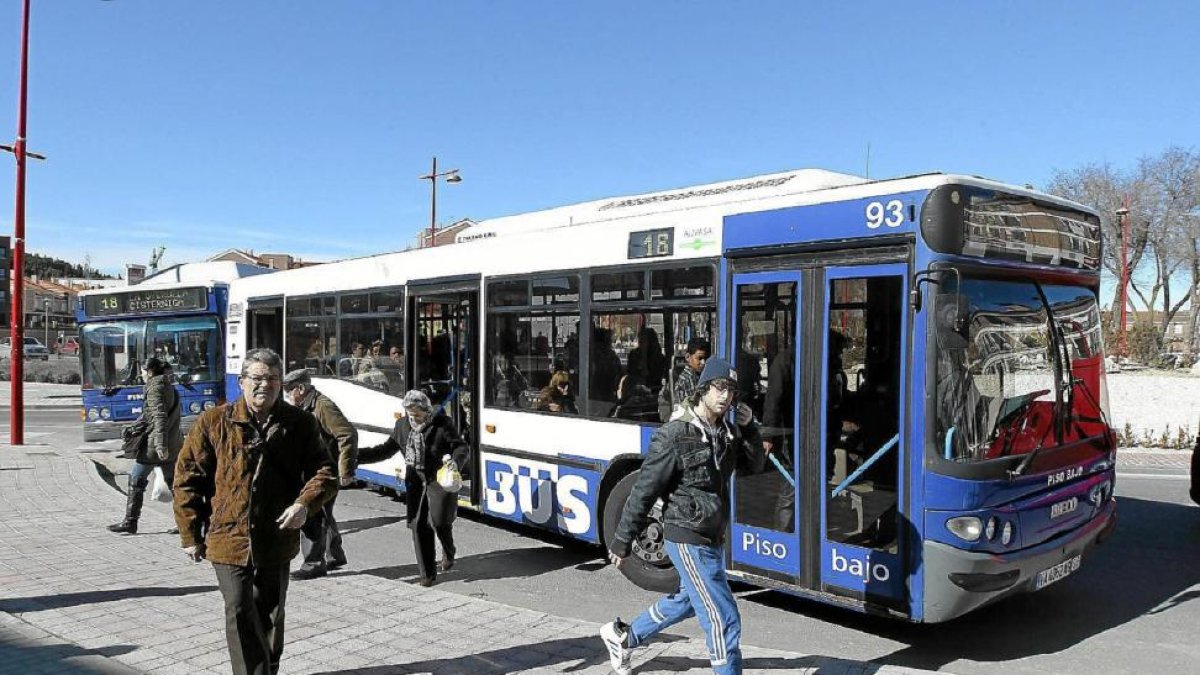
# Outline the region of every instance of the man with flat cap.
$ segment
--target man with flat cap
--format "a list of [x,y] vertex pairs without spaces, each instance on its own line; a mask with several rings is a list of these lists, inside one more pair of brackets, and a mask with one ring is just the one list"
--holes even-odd
[[[357,454],[357,431],[332,400],[322,394],[313,386],[308,369],[296,369],[287,373],[283,380],[283,397],[286,402],[314,416],[318,423],[323,443],[335,465],[341,486],[345,487],[353,483]],[[293,579],[306,580],[326,575],[328,570],[341,568],[348,562],[333,511],[336,496],[326,502],[321,513],[306,522],[301,532],[310,545],[301,567],[291,574]]]

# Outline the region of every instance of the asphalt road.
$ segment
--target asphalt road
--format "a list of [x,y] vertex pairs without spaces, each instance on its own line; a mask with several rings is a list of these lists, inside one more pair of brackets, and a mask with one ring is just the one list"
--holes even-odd
[[[1192,673],[1200,661],[1200,644],[1193,636],[1200,620],[1200,567],[1200,510],[1187,497],[1187,480],[1176,470],[1137,469],[1122,473],[1118,479],[1119,525],[1112,539],[1095,552],[1072,577],[1037,594],[1018,596],[945,625],[922,626],[869,617],[770,592],[744,588],[739,591],[744,640],[749,644],[829,656],[962,673]],[[630,619],[656,597],[633,586],[601,558],[599,549],[505,527],[470,514],[461,516],[455,526],[460,558],[455,570],[438,578],[441,589],[599,623],[618,615]],[[404,506],[390,497],[363,490],[343,491],[336,506],[351,562],[347,569],[334,574],[369,574],[405,580],[417,576],[410,536],[403,522]],[[29,410],[26,419],[27,442],[80,447],[77,410]],[[84,446],[99,457],[114,446],[111,442]],[[0,408],[0,431],[7,437],[7,409]],[[692,624],[671,631],[700,637]]]

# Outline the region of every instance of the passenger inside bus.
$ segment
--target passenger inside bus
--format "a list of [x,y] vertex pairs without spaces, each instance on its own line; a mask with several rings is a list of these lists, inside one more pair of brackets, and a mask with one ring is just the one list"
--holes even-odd
[[660,345],[658,334],[654,329],[648,326],[643,326],[638,332],[638,343],[629,353],[627,361],[627,377],[629,381],[625,383],[630,389],[626,396],[617,398],[626,398],[633,393],[633,387],[640,385],[644,387],[652,393],[657,394],[661,389],[666,372],[666,358]]
[[612,334],[610,330],[597,326],[593,331],[590,365],[589,407],[592,417],[607,417],[615,406],[617,398],[617,389],[623,370],[621,362],[611,344]]
[[658,407],[658,396],[645,385],[640,383],[636,383],[631,375],[627,374],[619,381],[617,403],[611,414],[612,418],[632,420],[644,423],[655,423],[660,421]]
[[568,414],[578,414],[574,397],[571,393],[570,376],[566,371],[560,370],[553,374],[548,385],[541,390],[534,403],[533,408],[537,411]]

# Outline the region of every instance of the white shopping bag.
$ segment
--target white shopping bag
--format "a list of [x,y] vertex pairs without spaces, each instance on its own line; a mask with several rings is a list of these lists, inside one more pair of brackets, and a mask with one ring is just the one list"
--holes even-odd
[[448,454],[443,457],[443,465],[437,472],[436,476],[438,484],[448,493],[456,493],[461,489],[462,483],[462,478],[456,464]]
[[170,503],[173,501],[172,489],[166,483],[161,467],[156,466],[153,471],[153,475],[151,481],[151,499],[161,502]]

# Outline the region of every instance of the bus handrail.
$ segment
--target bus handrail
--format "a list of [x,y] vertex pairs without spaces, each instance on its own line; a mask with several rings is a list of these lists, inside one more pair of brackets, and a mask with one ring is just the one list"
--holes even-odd
[[832,492],[831,497],[836,497],[845,490],[847,486],[868,469],[899,441],[899,434],[897,434],[872,455],[871,457],[852,473],[843,480]]

